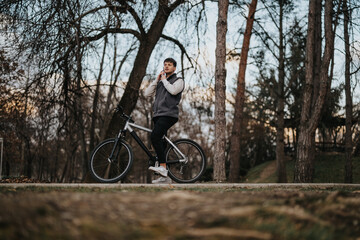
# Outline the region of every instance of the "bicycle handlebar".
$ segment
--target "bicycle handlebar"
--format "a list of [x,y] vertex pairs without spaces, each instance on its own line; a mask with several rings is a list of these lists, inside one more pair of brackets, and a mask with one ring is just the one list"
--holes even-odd
[[132,118],[130,117],[132,116],[126,115],[123,111],[123,109],[121,105],[120,107],[119,103],[115,109],[116,112],[119,113],[120,113],[121,117],[126,118],[124,119],[129,120],[133,122]]

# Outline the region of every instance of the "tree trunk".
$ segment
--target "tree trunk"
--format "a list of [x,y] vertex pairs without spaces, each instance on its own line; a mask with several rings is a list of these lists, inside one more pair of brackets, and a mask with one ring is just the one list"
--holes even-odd
[[277,182],[282,183],[286,183],[287,181],[286,167],[284,149],[284,118],[285,114],[284,112],[285,100],[284,85],[285,81],[284,46],[283,39],[284,41],[283,30],[283,3],[279,2],[280,7],[279,22],[279,35],[280,40],[279,47],[279,55],[278,78],[278,86],[277,93],[278,97],[276,114],[277,116],[277,122],[276,129],[277,127],[276,144],[276,152],[277,174]]
[[257,4],[257,0],[252,0],[250,5],[244,37],[241,53],[239,67],[237,88],[236,92],[234,109],[235,109],[233,122],[232,131],[230,139],[230,163],[229,182],[238,182],[239,180],[240,169],[241,139],[241,124],[243,117],[243,111],[245,99],[245,76],[247,64],[247,60],[250,42],[255,14]]
[[32,176],[33,168],[32,162],[33,164],[33,158],[30,149],[30,140],[26,137],[22,140],[24,141],[23,146],[23,154],[25,163],[24,172],[23,170],[23,175],[29,178],[33,177]]
[[[314,42],[315,16],[322,13],[316,11],[316,0],[310,0],[309,7],[309,12],[308,31],[306,51],[306,83],[303,98],[303,103],[299,129],[299,137],[297,149],[297,157],[295,165],[294,182],[313,182],[314,146],[315,132],[321,116],[321,112],[324,104],[328,85],[331,80],[328,75],[329,67],[334,50],[334,32],[332,26],[332,11],[333,5],[331,0],[326,0],[325,5],[325,47],[320,69],[319,82],[320,82],[318,95],[311,96],[313,92],[314,76],[314,67],[316,66],[314,63]],[[311,107],[312,103],[313,101],[315,106]],[[315,99],[312,101],[312,97]]]
[[225,83],[226,77],[226,70],[225,66],[226,58],[226,44],[227,22],[227,17],[229,1],[228,0],[224,0],[218,2],[218,13],[216,45],[215,89],[215,145],[214,168],[214,180],[218,182],[226,181],[225,166],[225,151],[226,135],[225,137],[226,129],[225,107],[226,95],[226,87]]
[[[130,114],[134,109],[136,105],[139,96],[139,92],[140,86],[145,75],[147,66],[152,52],[155,46],[160,38],[162,34],[163,29],[167,21],[170,14],[176,7],[184,2],[184,0],[178,0],[169,7],[167,1],[159,1],[159,8],[155,17],[148,32],[142,34],[140,40],[140,44],[138,52],[134,62],[134,66],[130,74],[129,79],[127,84],[123,95],[119,103],[123,108],[125,113]],[[119,128],[119,124],[122,120],[119,114],[114,113],[107,129],[106,133],[106,137],[112,137],[117,134]]]
[[[316,99],[317,94],[318,96],[320,85],[320,70],[321,66],[322,42],[322,19],[321,15],[322,7],[322,0],[318,1],[316,1],[316,8],[314,12],[319,13],[314,16],[315,20],[314,25],[314,29],[315,29],[313,33],[314,37],[313,46],[314,53],[313,54],[313,78],[312,83],[313,81],[313,88],[312,103],[311,101],[312,106],[313,108],[314,107]],[[310,108],[310,113],[311,111],[312,108]]]
[[84,96],[82,85],[83,80],[82,73],[82,69],[83,51],[81,47],[80,35],[81,29],[80,24],[76,25],[77,29],[76,37],[77,43],[75,61],[76,59],[76,89],[74,97],[74,117],[76,122],[77,128],[78,139],[77,139],[80,143],[81,156],[82,176],[83,177],[85,176],[88,169],[88,159],[86,139],[85,133],[86,129],[85,130],[84,115],[84,108],[83,110],[84,105],[83,94]]
[[91,118],[90,137],[90,141],[89,148],[90,150],[94,149],[95,145],[95,129],[98,113],[98,105],[100,94],[100,87],[103,70],[104,62],[108,40],[108,36],[105,36],[103,51],[100,66],[99,74],[97,78],[96,86],[93,101]]
[[316,0],[310,0],[309,3],[308,26],[307,34],[306,53],[306,63],[305,61],[306,74],[305,78],[306,80],[303,97],[303,103],[301,113],[297,146],[297,153],[295,165],[294,182],[312,182],[313,170],[313,158],[312,147],[313,143],[312,138],[313,134],[309,131],[308,126],[308,122],[310,118],[310,113],[312,102],[313,96],[314,68],[314,55],[315,46],[314,48],[316,23],[315,21],[316,15],[321,15],[316,7]]
[[346,113],[346,121],[345,119],[346,124],[345,145],[345,154],[346,158],[345,169],[345,183],[352,183],[353,179],[352,174],[352,152],[353,148],[352,137],[352,102],[351,89],[350,68],[351,56],[350,54],[349,35],[348,29],[349,25],[349,18],[350,14],[347,5],[347,0],[343,0],[344,25],[344,30],[345,52],[345,85],[346,107],[345,105]]
[[314,170],[313,163],[314,162],[313,145],[314,134],[308,131],[310,130],[308,129],[301,129],[300,127],[300,132],[298,140],[297,149],[297,156],[294,177],[294,182],[312,182],[313,180],[313,174]]

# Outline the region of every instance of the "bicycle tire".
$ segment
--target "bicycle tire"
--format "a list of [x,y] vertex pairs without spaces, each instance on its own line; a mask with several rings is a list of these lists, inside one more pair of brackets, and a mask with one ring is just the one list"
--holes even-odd
[[94,179],[101,183],[114,183],[119,181],[124,178],[129,171],[132,165],[133,161],[133,155],[131,147],[127,142],[122,139],[118,141],[118,145],[115,150],[115,158],[108,160],[111,154],[115,143],[115,139],[113,138],[111,139],[107,139],[98,144],[93,151],[89,160],[89,169],[91,174]]
[[205,171],[206,167],[206,157],[201,147],[195,142],[189,139],[180,139],[173,142],[176,147],[187,157],[188,161],[187,163],[180,163],[182,162],[173,163],[180,159],[174,147],[170,145],[165,152],[169,177],[173,180],[178,183],[193,183],[199,180]]

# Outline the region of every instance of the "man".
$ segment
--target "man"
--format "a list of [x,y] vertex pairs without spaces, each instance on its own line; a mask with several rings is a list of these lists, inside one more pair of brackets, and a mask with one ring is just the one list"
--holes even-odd
[[167,134],[168,129],[174,125],[178,120],[179,111],[178,106],[181,99],[181,95],[184,88],[184,79],[177,77],[175,72],[177,63],[173,58],[168,58],[164,60],[164,68],[154,81],[147,88],[144,93],[145,97],[149,97],[156,93],[153,108],[154,115],[153,113],[154,128],[151,134],[151,141],[157,155],[160,166],[150,167],[149,169],[156,172],[162,176],[158,179],[151,182],[153,183],[171,183],[166,165],[165,156],[165,148],[166,144],[164,144],[163,136]]

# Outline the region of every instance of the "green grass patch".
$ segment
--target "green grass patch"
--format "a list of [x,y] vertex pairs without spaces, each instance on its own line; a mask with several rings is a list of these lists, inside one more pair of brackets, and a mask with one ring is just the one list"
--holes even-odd
[[[315,158],[314,173],[314,183],[344,183],[345,167],[345,155],[343,154],[321,153],[323,154],[317,154]],[[261,174],[273,161],[268,161],[253,168],[249,171],[246,177],[246,182],[252,183],[259,182],[259,178]],[[353,157],[353,183],[360,183],[360,157]],[[293,182],[295,160],[290,160],[292,161],[288,161],[286,166],[288,182]],[[261,183],[276,183],[276,171],[266,178],[262,179]]]

